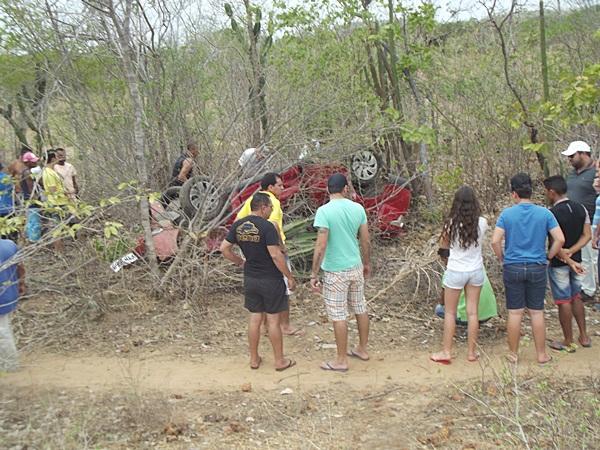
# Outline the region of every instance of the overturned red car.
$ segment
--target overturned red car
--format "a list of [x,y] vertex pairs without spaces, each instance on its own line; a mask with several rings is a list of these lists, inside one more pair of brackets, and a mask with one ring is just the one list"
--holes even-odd
[[[208,252],[216,251],[228,228],[235,219],[237,212],[248,198],[260,189],[261,174],[229,187],[217,186],[207,177],[200,176],[192,177],[182,187],[170,188],[164,194],[170,200],[166,210],[161,203],[155,202],[152,206],[153,227],[155,228],[154,240],[159,260],[165,260],[177,254],[177,239],[180,227],[197,215],[205,222],[212,221],[217,224],[206,237],[206,247]],[[403,229],[402,217],[408,212],[411,196],[406,181],[399,177],[382,183],[371,182],[367,187],[364,182],[364,175],[353,166],[353,180],[358,177],[353,190],[353,200],[364,206],[372,228],[380,237],[393,238],[402,233]],[[348,176],[349,170],[345,166],[310,163],[297,163],[280,172],[285,188],[279,198],[285,213],[292,210],[295,215],[310,216],[320,206],[328,201],[327,178],[338,171]],[[137,254],[144,253],[143,240],[136,249]]]

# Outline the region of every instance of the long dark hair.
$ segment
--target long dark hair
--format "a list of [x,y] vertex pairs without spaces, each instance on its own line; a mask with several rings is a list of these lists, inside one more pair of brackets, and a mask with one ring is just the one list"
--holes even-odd
[[468,186],[462,186],[456,191],[450,212],[444,224],[442,236],[448,238],[449,243],[458,242],[459,246],[465,249],[478,243],[479,231],[478,227],[481,210],[479,202],[473,189]]

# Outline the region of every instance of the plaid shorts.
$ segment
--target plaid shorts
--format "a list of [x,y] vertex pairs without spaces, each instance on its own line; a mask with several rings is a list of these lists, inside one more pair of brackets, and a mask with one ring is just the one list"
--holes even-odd
[[324,272],[323,281],[323,293],[327,314],[330,320],[335,321],[344,321],[348,319],[349,313],[349,309],[354,314],[363,314],[367,312],[366,302],[364,296],[364,287],[363,266],[361,265],[345,271],[337,272]]

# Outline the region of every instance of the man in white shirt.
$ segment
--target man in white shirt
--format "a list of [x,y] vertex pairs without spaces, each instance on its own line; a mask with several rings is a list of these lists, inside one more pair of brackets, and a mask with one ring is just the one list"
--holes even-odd
[[56,148],[56,154],[58,162],[53,169],[62,177],[65,190],[65,193],[70,200],[76,201],[79,190],[76,180],[77,173],[74,166],[66,161],[66,151],[62,148]]
[[247,174],[253,171],[253,170],[262,168],[265,162],[265,160],[268,154],[268,150],[266,146],[263,145],[257,148],[249,148],[243,151],[243,152],[238,160],[238,163],[241,169],[243,174]]

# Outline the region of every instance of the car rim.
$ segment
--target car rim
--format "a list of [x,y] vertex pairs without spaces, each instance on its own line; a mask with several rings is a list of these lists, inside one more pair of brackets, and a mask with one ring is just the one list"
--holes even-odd
[[375,156],[372,152],[368,151],[361,151],[354,155],[352,159],[352,169],[353,173],[359,180],[364,181],[370,180],[376,176],[378,168],[378,162]]
[[209,181],[200,181],[195,183],[190,192],[190,201],[196,210],[203,208],[203,211],[207,214],[211,214],[215,213],[219,205],[219,201],[220,197],[218,189]]

